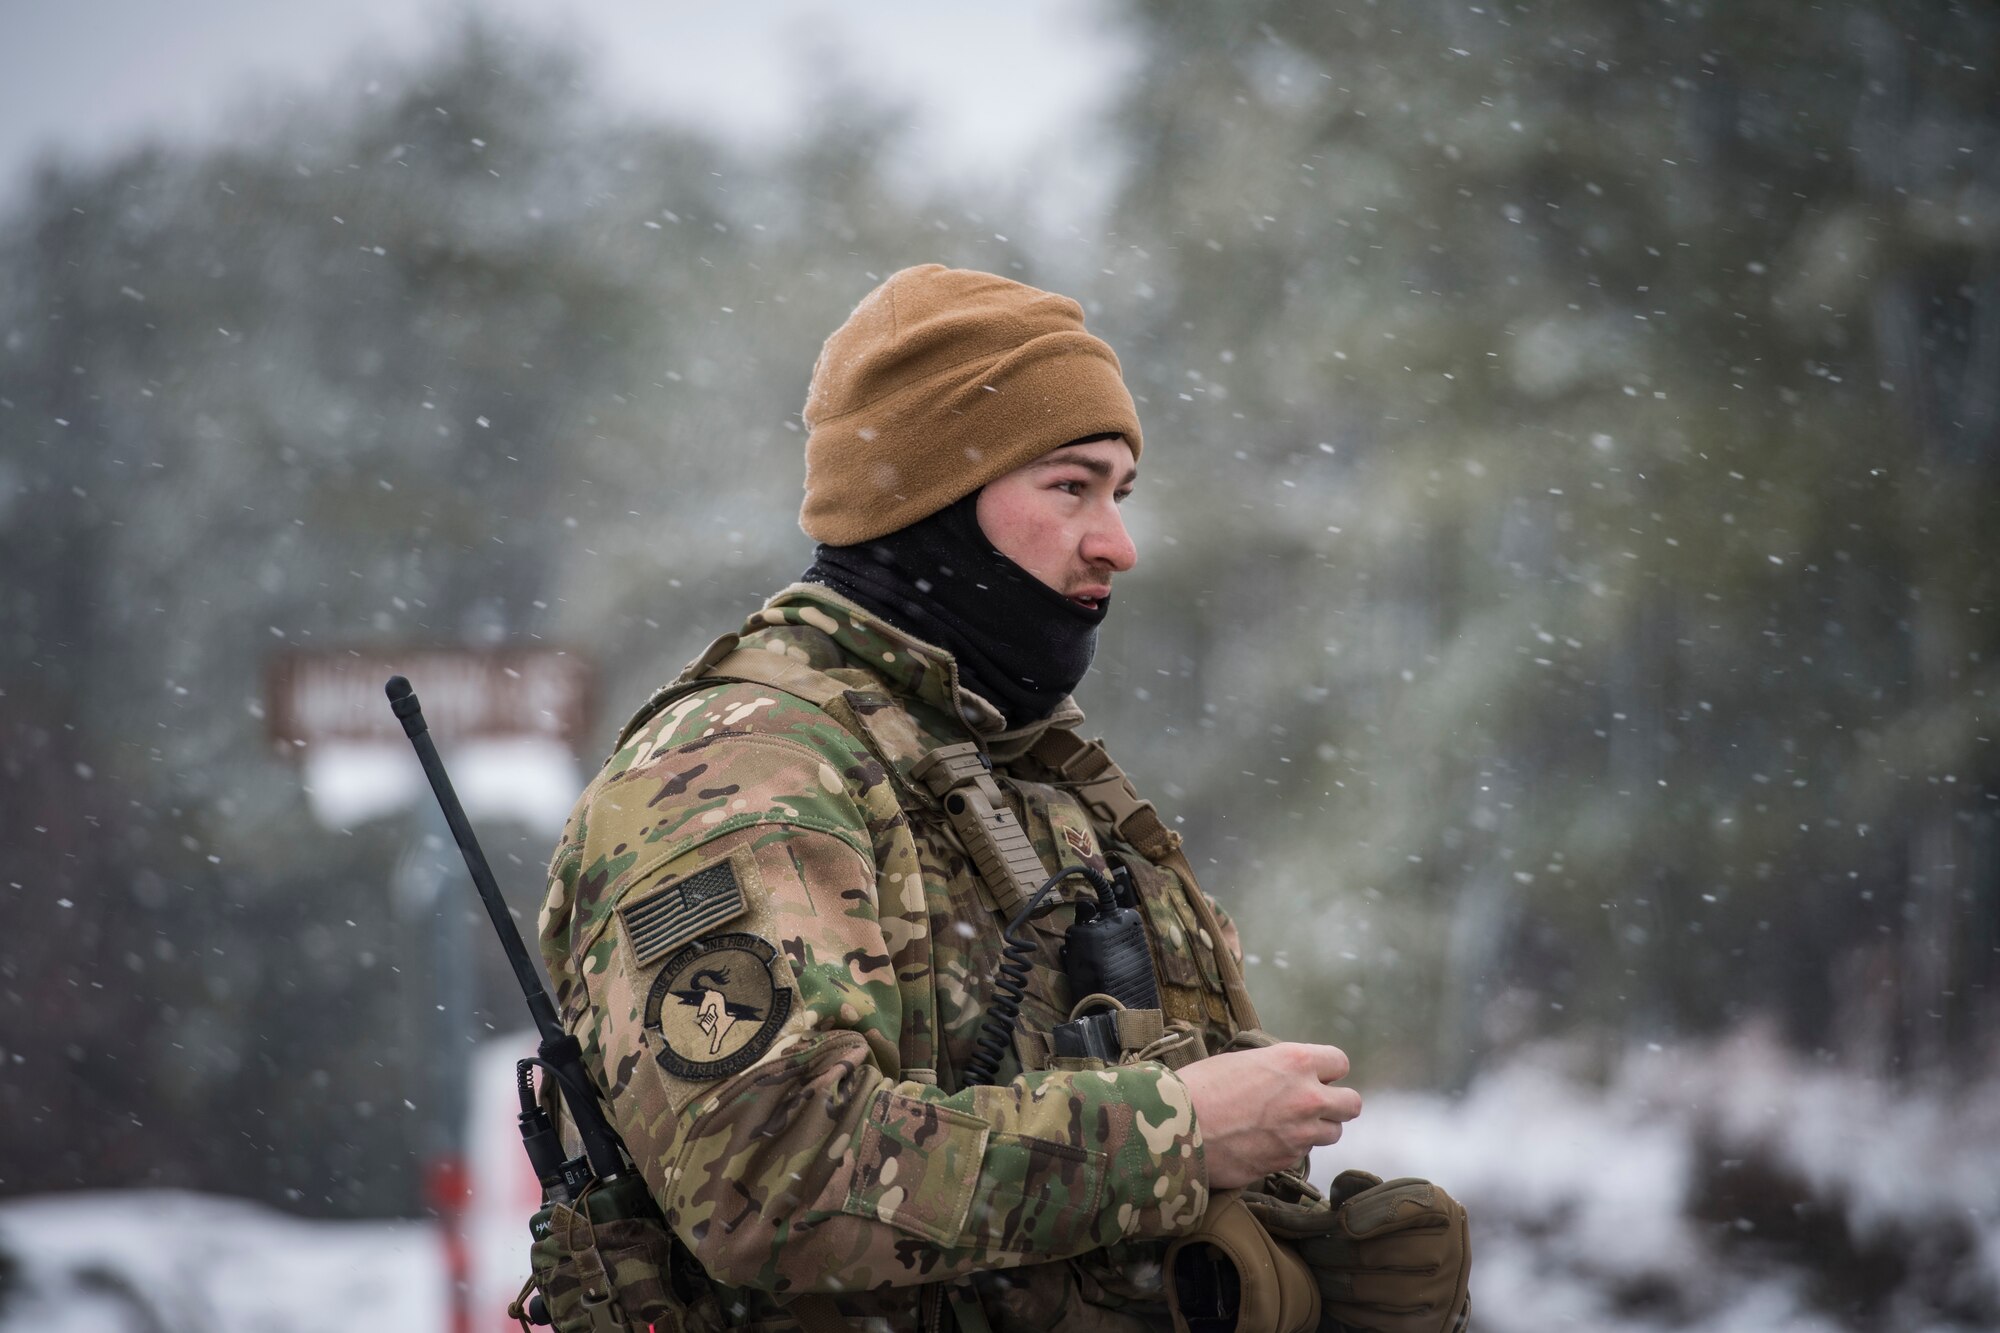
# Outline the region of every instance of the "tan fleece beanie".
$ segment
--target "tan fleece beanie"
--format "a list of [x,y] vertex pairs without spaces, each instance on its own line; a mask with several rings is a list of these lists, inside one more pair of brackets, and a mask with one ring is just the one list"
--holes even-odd
[[1142,442],[1136,410],[1110,346],[1085,331],[1078,303],[1002,277],[930,264],[901,270],[868,294],[826,341],[815,367],[804,411],[807,428],[805,496],[799,523],[809,537],[831,545],[852,545],[895,531],[946,506],[1057,447],[1093,435],[1120,433],[1138,455]]

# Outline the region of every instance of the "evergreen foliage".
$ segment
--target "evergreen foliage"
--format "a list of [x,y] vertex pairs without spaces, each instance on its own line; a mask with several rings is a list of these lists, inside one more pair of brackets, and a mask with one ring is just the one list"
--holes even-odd
[[[1143,560],[1121,587],[1083,703],[1247,928],[1251,984],[1274,1028],[1347,1045],[1369,1082],[1453,1086],[1518,1042],[1555,1032],[1660,1042],[1775,1016],[1796,1045],[1884,1072],[1967,1070],[1992,1043],[2000,902],[1994,517],[2000,496],[2000,22],[1955,4],[1319,5],[1128,2],[1120,13],[1143,55],[1120,118],[1125,178],[1101,235],[1037,236],[1012,201],[908,197],[881,169],[901,116],[835,81],[812,137],[766,157],[583,112],[575,63],[474,23],[447,58],[352,106],[312,105],[221,151],[150,147],[98,172],[48,172],[0,236],[0,1060],[0,1191],[155,1182],[228,1190],[334,1215],[412,1210],[431,1050],[420,1017],[431,928],[387,887],[422,821],[321,831],[262,721],[262,661],[284,645],[558,642],[599,663],[602,741],[644,693],[808,560],[795,520],[799,406],[818,343],[880,275],[934,258],[1072,290],[1123,357],[1147,424],[1146,479],[1130,511]],[[487,848],[522,913],[539,901],[545,835],[495,827]],[[484,950],[470,1040],[520,1019],[496,952]],[[443,922],[477,925],[448,889]]]

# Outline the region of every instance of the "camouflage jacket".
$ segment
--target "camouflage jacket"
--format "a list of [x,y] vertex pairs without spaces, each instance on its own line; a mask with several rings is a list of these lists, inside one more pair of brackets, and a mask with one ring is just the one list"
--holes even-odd
[[978,738],[993,761],[994,776],[1045,866],[1127,864],[1141,896],[1166,1013],[1200,1030],[1212,1050],[1232,1034],[1214,947],[1179,878],[1094,826],[1078,800],[1025,752],[1043,728],[1081,720],[1071,705],[1042,727],[1006,734],[996,713],[958,686],[953,662],[820,586],[794,585],[748,621],[739,646],[780,654],[848,685],[866,738],[799,697],[753,683],[682,684],[655,697],[579,800],[554,858],[540,938],[564,1022],[579,1038],[619,1129],[675,1232],[706,1271],[731,1327],[796,1328],[785,1307],[802,1292],[836,1293],[841,1316],[915,1329],[936,1315],[921,1286],[969,1278],[995,1331],[1155,1327],[1165,1323],[1158,1260],[1165,1239],[1190,1229],[1208,1202],[1201,1141],[1185,1085],[1161,1062],[1049,1069],[1047,1034],[1072,1003],[1057,953],[1084,885],[1072,876],[1033,923],[1038,948],[1014,1043],[993,1086],[960,1086],[995,981],[1005,924],[953,831],[909,771],[934,746]]

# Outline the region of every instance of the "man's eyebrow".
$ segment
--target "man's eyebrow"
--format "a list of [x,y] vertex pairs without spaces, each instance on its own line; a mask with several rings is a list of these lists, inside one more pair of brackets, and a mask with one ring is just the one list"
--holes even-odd
[[[1091,455],[1051,456],[1038,460],[1037,467],[1078,466],[1102,479],[1110,479],[1113,474],[1113,467],[1108,461]],[[1135,466],[1126,472],[1119,485],[1130,486],[1138,478],[1138,470]]]

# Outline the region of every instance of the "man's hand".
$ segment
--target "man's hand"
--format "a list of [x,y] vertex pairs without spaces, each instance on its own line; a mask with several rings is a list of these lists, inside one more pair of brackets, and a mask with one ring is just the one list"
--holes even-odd
[[1217,1190],[1247,1186],[1274,1172],[1289,1169],[1314,1146],[1337,1142],[1343,1122],[1357,1117],[1361,1109],[1361,1096],[1350,1088],[1330,1086],[1349,1073],[1349,1058],[1335,1046],[1283,1042],[1271,1046],[1216,1055],[1184,1066],[1177,1073],[1190,1090],[1197,1125],[1202,1138],[1210,1188]]

